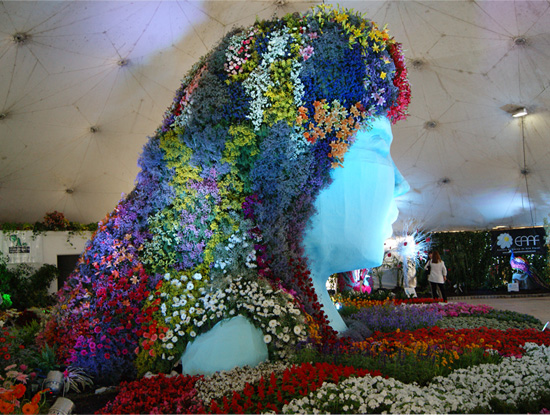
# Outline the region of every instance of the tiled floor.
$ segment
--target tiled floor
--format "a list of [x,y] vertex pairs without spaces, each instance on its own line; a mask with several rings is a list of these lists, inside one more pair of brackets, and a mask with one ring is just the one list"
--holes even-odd
[[[529,297],[504,297],[498,298],[494,297],[484,298],[465,297],[461,298],[449,298],[449,302],[462,302],[476,305],[481,304],[485,304],[496,309],[505,310],[509,310],[531,315],[539,319],[544,324],[550,320],[550,296],[531,296]],[[550,323],[547,329],[550,330]]]

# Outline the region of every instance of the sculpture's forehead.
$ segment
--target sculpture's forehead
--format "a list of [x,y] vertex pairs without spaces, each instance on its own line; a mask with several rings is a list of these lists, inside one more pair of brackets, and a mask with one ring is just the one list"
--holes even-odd
[[368,127],[357,132],[354,143],[345,156],[348,159],[362,158],[366,157],[366,153],[376,153],[380,156],[384,157],[388,156],[393,137],[390,121],[384,117],[377,117]]

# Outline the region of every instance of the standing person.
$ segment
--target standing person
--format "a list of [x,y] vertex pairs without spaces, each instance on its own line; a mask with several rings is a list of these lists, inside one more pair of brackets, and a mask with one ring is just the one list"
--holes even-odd
[[442,297],[445,302],[447,301],[444,282],[445,283],[447,279],[447,270],[444,263],[441,259],[440,255],[438,251],[433,251],[431,255],[431,259],[427,263],[424,268],[426,270],[430,269],[429,273],[428,280],[431,286],[432,296],[434,299],[438,297],[437,292],[438,287]]

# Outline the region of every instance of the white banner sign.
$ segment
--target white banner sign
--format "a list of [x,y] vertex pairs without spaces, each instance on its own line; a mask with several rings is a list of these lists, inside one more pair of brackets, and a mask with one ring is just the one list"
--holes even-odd
[[42,244],[42,235],[34,235],[30,232],[19,232],[15,231],[6,233],[0,231],[0,250],[8,259],[8,264],[31,263],[43,263]]

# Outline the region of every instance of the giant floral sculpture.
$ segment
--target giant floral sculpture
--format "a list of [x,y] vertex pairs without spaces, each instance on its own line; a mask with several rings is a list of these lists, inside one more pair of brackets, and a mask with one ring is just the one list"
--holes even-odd
[[59,296],[59,301],[42,336],[45,342],[56,343],[59,358],[90,373],[100,382],[133,377],[149,371],[168,371],[192,342],[221,322],[240,316],[260,331],[271,358],[284,357],[296,343],[308,337],[315,341],[332,342],[338,338],[315,291],[304,246],[306,228],[315,211],[315,202],[320,192],[331,184],[334,172],[340,169],[358,131],[368,129],[376,118],[394,122],[405,117],[411,95],[400,45],[375,24],[351,12],[321,6],[304,15],[289,15],[226,34],[218,46],[196,64],[184,79],[160,127],[144,147],[134,188],[100,224]]

